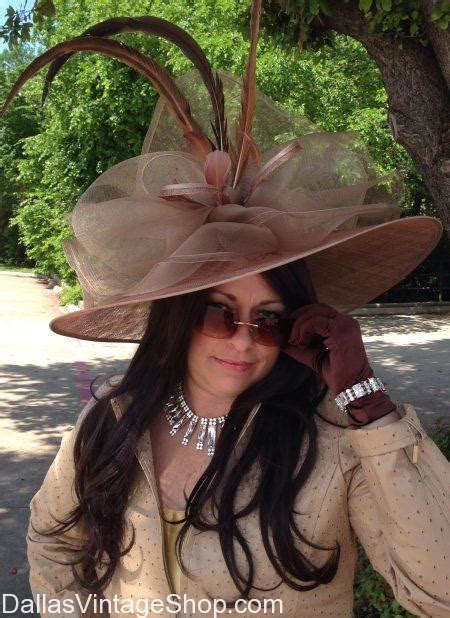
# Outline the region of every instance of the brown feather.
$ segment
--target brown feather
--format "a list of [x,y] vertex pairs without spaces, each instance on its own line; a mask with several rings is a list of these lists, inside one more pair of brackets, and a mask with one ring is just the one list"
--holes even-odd
[[152,83],[155,88],[164,99],[169,109],[182,129],[183,133],[189,136],[187,143],[192,140],[192,135],[196,135],[196,151],[200,142],[203,146],[206,153],[212,150],[212,145],[193,118],[187,101],[180,91],[171,77],[160,65],[149,56],[141,53],[128,46],[113,40],[108,40],[98,37],[78,37],[58,44],[35,59],[22,73],[13,86],[0,112],[0,117],[4,114],[22,86],[40,69],[53,60],[63,55],[79,51],[94,51],[120,60],[129,66],[145,75]]
[[238,160],[236,149],[235,150],[235,145],[230,140],[228,148],[228,153],[231,159],[232,163],[232,169],[235,170],[237,165],[237,158]]
[[269,175],[288,160],[298,153],[302,149],[298,139],[295,139],[286,144],[279,152],[268,160],[263,166],[253,180],[248,198],[260,183],[264,181],[267,177]]
[[247,139],[249,143],[248,145],[249,149],[249,154],[253,159],[255,162],[259,164],[262,154],[260,149],[258,145],[254,139],[250,136],[248,136]]
[[231,160],[228,154],[222,151],[217,150],[208,154],[205,160],[204,171],[205,179],[207,183],[216,187],[221,192],[231,170]]
[[[82,36],[94,36],[101,37],[110,36],[125,32],[139,32],[159,36],[177,45],[198,70],[210,95],[214,114],[213,131],[217,141],[218,150],[227,150],[228,145],[225,116],[223,85],[219,75],[213,71],[209,62],[203,50],[193,37],[180,27],[164,19],[152,16],[142,16],[140,17],[120,17],[108,19],[93,26],[84,31]],[[69,53],[54,60],[50,66],[46,78],[42,95],[42,103],[46,99],[50,85],[61,68],[73,53]]]
[[237,124],[236,139],[238,158],[233,187],[235,187],[239,180],[243,172],[249,156],[249,141],[246,136],[250,137],[251,135],[255,103],[256,89],[256,56],[261,8],[261,0],[253,0],[252,4],[250,26],[251,42],[247,64],[242,83],[241,106],[241,112]]
[[189,132],[184,132],[184,137],[188,150],[195,156],[202,161],[204,161],[207,155],[213,150],[211,142],[208,140],[205,141],[203,134],[195,131]]

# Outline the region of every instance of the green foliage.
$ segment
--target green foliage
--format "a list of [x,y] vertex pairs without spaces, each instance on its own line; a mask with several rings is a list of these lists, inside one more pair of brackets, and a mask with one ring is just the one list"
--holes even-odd
[[[6,116],[0,123],[0,239],[0,260],[7,264],[27,262],[24,247],[20,244],[18,228],[12,223],[11,218],[18,208],[20,203],[21,193],[25,188],[18,178],[19,161],[23,155],[24,140],[29,136],[37,132],[39,124],[38,112],[33,104],[20,93],[15,106],[14,113]],[[0,53],[0,98],[4,100],[18,70],[32,59],[31,51],[26,45],[9,52]]]
[[434,441],[447,459],[450,460],[450,425],[445,418],[441,418],[436,422],[434,430],[431,432],[431,436]]
[[59,301],[60,305],[77,304],[82,298],[82,290],[81,286],[77,283],[72,285],[68,285],[64,286],[58,296]]
[[423,45],[427,45],[427,40],[424,30],[424,24],[418,0],[360,0],[359,7],[365,14],[370,23],[370,28],[373,32],[379,31],[395,37],[400,40],[406,37],[416,37]]
[[53,17],[55,11],[55,7],[52,0],[36,0],[32,7],[28,9],[24,8],[16,11],[12,6],[9,6],[5,16],[6,20],[0,28],[0,36],[8,45],[10,49],[19,42],[25,42],[30,41],[31,36],[31,32],[33,25],[41,25],[45,18]]
[[[309,45],[315,46],[328,40],[328,35],[320,25],[320,16],[332,16],[328,0],[267,0],[264,7],[264,17],[266,26],[272,26],[274,31],[289,32],[288,38],[295,41],[300,48]],[[424,20],[419,0],[357,0],[358,7],[368,20],[372,31],[396,38],[401,46],[404,38],[416,38],[423,46],[429,43],[424,31]],[[20,41],[29,41],[33,26],[47,29],[52,27],[56,12],[60,24],[61,2],[56,2],[56,8],[53,0],[36,0],[30,9],[16,10],[9,5],[5,16],[6,20],[0,30],[0,34],[11,48]],[[443,0],[433,10],[430,17],[432,21],[436,21],[442,29],[447,30],[450,20],[450,0]],[[232,2],[221,2],[217,8],[221,10],[223,5],[227,4],[228,13],[232,15],[234,7]],[[205,1],[198,3],[200,11],[205,8]],[[90,6],[91,15],[97,11],[97,6]],[[215,13],[216,3],[210,2],[209,6]],[[81,2],[79,9],[86,10],[85,2]],[[180,3],[173,3],[176,14]],[[131,10],[135,9],[134,3],[127,3]],[[153,12],[155,3],[148,2]],[[112,9],[111,3],[105,2]],[[167,13],[171,13],[168,6]]]
[[450,21],[450,0],[445,0],[433,10],[431,16],[431,20],[437,22],[441,28],[445,30],[448,28]]
[[[281,39],[290,45],[295,44],[302,48],[306,46],[315,47],[328,41],[329,33],[323,28],[321,17],[330,15],[328,4],[319,0],[268,0],[266,7],[266,19],[274,32],[279,32]],[[358,0],[357,4],[359,9],[368,21],[371,32],[381,33],[384,37],[393,38],[401,48],[404,40],[413,38],[426,47],[428,42],[424,26],[425,21],[419,0]],[[442,29],[447,30],[450,20],[450,0],[442,0],[440,4],[434,9],[430,17],[432,21],[436,21]]]
[[24,249],[21,243],[18,227],[9,221],[3,231],[2,236],[0,250],[0,256],[3,264],[11,266],[18,264],[23,264],[32,263],[25,253]]
[[68,232],[60,215],[60,208],[57,200],[59,196],[51,193],[44,195],[37,191],[32,193],[22,202],[21,207],[11,221],[18,226],[21,232],[20,239],[27,248],[27,255],[35,264],[40,273],[48,275],[58,273],[63,279],[74,280],[74,274],[69,267],[61,250],[60,244],[62,239],[68,237]]
[[414,618],[414,615],[409,613],[399,605],[393,596],[391,589],[386,582],[372,567],[362,547],[358,545],[358,557],[354,587],[354,614],[355,618],[392,618],[409,617]]
[[0,270],[7,271],[15,272],[32,273],[36,273],[36,272],[35,268],[31,267],[19,266],[11,265],[5,262],[0,262]]
[[[138,155],[157,97],[150,83],[116,60],[90,53],[75,54],[66,64],[53,84],[43,112],[38,109],[44,71],[26,85],[0,125],[0,170],[9,178],[3,203],[8,205],[4,219],[10,222],[7,230],[0,228],[3,239],[0,259],[20,259],[22,244],[28,257],[42,273],[56,273],[69,283],[75,283],[75,274],[68,266],[59,242],[71,234],[64,215],[72,210],[80,195],[98,175],[117,162]],[[431,201],[407,154],[393,139],[386,120],[386,96],[377,67],[359,43],[347,37],[334,36],[331,45],[315,50],[299,50],[280,46],[278,36],[266,30],[260,40],[258,58],[258,82],[262,90],[281,106],[303,113],[324,130],[359,130],[367,144],[381,174],[397,168],[405,178],[407,189],[402,209],[409,214],[434,214]],[[215,67],[242,75],[248,50],[248,0],[201,0],[147,1],[137,7],[132,0],[99,0],[74,4],[68,0],[54,0],[59,26],[50,19],[43,20],[34,27],[33,43],[46,48],[82,32],[87,26],[112,16],[154,14],[174,21],[189,31],[200,43]],[[146,51],[177,77],[193,67],[176,47],[157,38],[136,34],[124,34],[117,38]],[[3,70],[7,79],[0,93],[4,98],[11,83],[30,56],[22,44],[3,54]],[[309,20],[319,10],[326,12],[326,3],[308,2]],[[15,127],[5,133],[4,126]]]

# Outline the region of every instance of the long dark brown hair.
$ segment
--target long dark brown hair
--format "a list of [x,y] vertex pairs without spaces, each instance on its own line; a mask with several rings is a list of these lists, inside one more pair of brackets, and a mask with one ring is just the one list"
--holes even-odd
[[[189,527],[217,531],[228,570],[241,596],[247,598],[254,585],[254,561],[248,544],[238,524],[239,520],[258,508],[262,539],[266,553],[282,582],[297,590],[309,590],[332,579],[336,573],[340,547],[318,547],[303,536],[295,521],[294,504],[315,464],[317,435],[314,412],[327,390],[313,371],[281,353],[270,373],[238,395],[232,405],[208,466],[187,498],[186,518],[177,537],[176,550],[183,572],[190,575],[183,563],[184,540]],[[129,546],[123,547],[126,523],[124,514],[138,467],[135,450],[138,439],[151,425],[177,384],[185,376],[187,352],[193,328],[200,318],[208,289],[156,301],[151,304],[146,331],[120,383],[97,401],[81,423],[74,445],[75,487],[78,505],[52,529],[40,533],[57,535],[79,524],[87,540],[71,563],[75,580],[87,591],[99,594],[107,587],[122,556],[130,550],[135,540],[134,529]],[[289,310],[317,301],[304,264],[300,261],[260,273],[281,296]],[[234,507],[242,479],[255,464],[261,469],[260,482],[249,503],[236,513]],[[258,402],[262,404],[253,424],[250,437],[231,470],[225,474],[235,443],[253,406]],[[299,542],[323,551],[327,559],[321,566],[314,566],[298,549]],[[131,402],[118,422],[109,400],[124,393],[132,393]],[[211,500],[217,505],[218,521],[211,525],[202,516],[202,508]],[[238,569],[235,550],[235,541],[241,547],[248,563],[248,578]],[[103,571],[100,577],[95,569],[100,565]]]

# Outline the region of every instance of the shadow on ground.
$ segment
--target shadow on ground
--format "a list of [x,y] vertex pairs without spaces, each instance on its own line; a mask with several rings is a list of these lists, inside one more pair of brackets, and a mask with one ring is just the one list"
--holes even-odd
[[450,315],[428,316],[418,316],[367,316],[358,318],[369,359],[375,374],[383,380],[392,398],[398,402],[405,402],[413,404],[427,430],[431,431],[437,420],[442,417],[450,421],[450,382],[448,378],[448,371],[450,352]]
[[445,324],[448,326],[450,319],[450,314],[415,314],[411,315],[385,315],[355,316],[359,323],[365,336],[378,336],[384,333],[391,332],[401,335],[404,334],[411,335],[415,333],[433,333],[440,330]]
[[[0,383],[8,384],[2,396],[2,407],[0,411],[0,419],[2,447],[0,451],[0,492],[1,497],[0,520],[0,529],[3,541],[0,552],[0,594],[16,595],[20,600],[32,598],[28,580],[29,569],[26,554],[26,532],[28,524],[30,500],[39,488],[60,444],[63,433],[74,425],[83,405],[81,401],[76,369],[73,362],[40,367],[33,365],[3,365],[0,369]],[[124,373],[129,360],[113,361],[95,359],[87,364],[87,374],[92,378],[101,373],[103,377],[95,382],[96,388],[108,376]],[[14,597],[7,597],[7,609],[14,609]],[[15,618],[26,615],[19,610],[6,614]],[[10,573],[11,568],[16,569],[17,573]],[[27,612],[27,616],[39,616]]]
[[[73,362],[57,363],[44,367],[37,368],[33,365],[3,365],[0,369],[0,382],[7,383],[7,400],[3,399],[3,407],[0,411],[0,418],[7,418],[14,423],[14,429],[18,432],[40,432],[42,440],[52,447],[56,447],[59,443],[61,435],[61,427],[73,425],[82,407],[79,390],[78,377]],[[128,365],[128,360],[116,361],[106,361],[102,359],[86,363],[89,380],[99,376],[94,383],[94,389],[98,387],[106,377],[125,372]]]

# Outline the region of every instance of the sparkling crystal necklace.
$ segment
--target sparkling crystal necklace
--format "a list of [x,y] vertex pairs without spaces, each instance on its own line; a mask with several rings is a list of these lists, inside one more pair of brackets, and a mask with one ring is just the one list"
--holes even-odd
[[181,441],[182,444],[186,446],[196,427],[199,423],[196,448],[202,451],[206,440],[207,446],[207,453],[210,457],[214,454],[218,430],[223,426],[227,415],[216,417],[201,417],[191,410],[185,399],[183,394],[182,383],[180,382],[177,387],[175,392],[164,406],[164,412],[171,428],[169,434],[173,436],[189,421],[187,429]]

